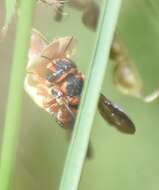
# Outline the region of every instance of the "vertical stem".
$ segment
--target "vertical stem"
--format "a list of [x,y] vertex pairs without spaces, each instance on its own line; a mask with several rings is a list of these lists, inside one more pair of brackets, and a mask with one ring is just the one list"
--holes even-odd
[[17,25],[15,48],[13,59],[13,63],[11,73],[8,101],[7,103],[4,133],[1,156],[0,165],[0,190],[8,190],[9,188],[12,171],[14,166],[15,160],[16,149],[18,141],[20,127],[21,111],[22,104],[23,88],[24,79],[25,71],[25,67],[27,60],[27,53],[30,40],[30,34],[32,23],[32,16],[36,0],[21,0],[19,10],[19,15]]
[[98,100],[101,88],[102,83],[104,76],[109,56],[110,49],[118,17],[121,4],[122,0],[106,0],[101,15],[98,29],[96,46],[91,64],[89,69],[87,78],[83,94],[79,112],[78,117],[75,124],[75,130],[74,130],[67,157],[59,190],[77,190],[79,183],[82,170],[89,141],[90,134],[93,121],[96,110]]

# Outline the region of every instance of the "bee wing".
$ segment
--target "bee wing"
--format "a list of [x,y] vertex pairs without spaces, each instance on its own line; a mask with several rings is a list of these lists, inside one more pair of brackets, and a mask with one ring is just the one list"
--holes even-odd
[[31,74],[27,74],[25,78],[24,84],[24,88],[25,90],[31,98],[39,107],[43,108],[43,101],[45,97],[45,96],[38,93],[38,85],[40,84],[38,80],[35,75]]
[[42,55],[44,57],[46,57],[50,59],[50,60],[60,58],[67,58],[67,57],[69,58],[72,54],[75,48],[75,46],[77,42],[75,38],[71,36],[69,37],[61,37],[56,39],[43,50]]
[[115,105],[110,101],[103,95],[101,93],[98,104],[98,108],[100,113],[107,122],[115,127],[115,128],[124,133],[130,134],[134,134],[135,132],[135,127],[133,123],[127,115],[119,107]]
[[47,47],[48,43],[44,36],[39,32],[35,29],[33,29],[31,37],[30,47],[29,50],[29,55],[28,53],[29,60],[27,66],[27,70],[33,70],[36,58],[37,59],[38,59],[43,50]]
[[69,58],[73,52],[75,46],[75,42],[76,40],[72,37],[62,37],[64,38],[59,38],[55,40],[51,43],[43,48],[43,50],[41,47],[41,50],[39,54],[36,54],[37,56],[29,60],[28,66],[26,71],[38,74],[40,78],[45,78],[47,74],[47,69],[46,65],[51,61],[58,58],[64,58],[68,57]]

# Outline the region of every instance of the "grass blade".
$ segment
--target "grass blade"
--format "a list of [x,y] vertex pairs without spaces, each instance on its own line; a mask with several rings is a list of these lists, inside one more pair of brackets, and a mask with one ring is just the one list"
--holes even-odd
[[9,93],[8,102],[6,112],[4,135],[4,140],[3,140],[1,156],[0,169],[0,189],[3,190],[8,190],[12,171],[14,165],[16,149],[18,140],[18,137],[20,125],[21,111],[22,103],[23,87],[25,71],[25,65],[27,61],[27,50],[29,45],[30,39],[30,33],[32,22],[32,18],[33,8],[35,4],[36,0],[21,0],[19,11],[19,16],[18,18],[17,29],[15,46],[15,50],[14,52],[12,69],[11,74]]
[[96,46],[90,67],[87,75],[79,113],[75,125],[75,127],[71,141],[66,161],[62,179],[60,185],[60,190],[77,190],[80,179],[80,177],[85,158],[86,153],[89,141],[90,131],[91,133],[91,128],[96,110],[98,100],[105,72],[107,63],[108,61],[111,44],[117,21],[121,4],[121,0],[106,0],[101,15],[98,29]]

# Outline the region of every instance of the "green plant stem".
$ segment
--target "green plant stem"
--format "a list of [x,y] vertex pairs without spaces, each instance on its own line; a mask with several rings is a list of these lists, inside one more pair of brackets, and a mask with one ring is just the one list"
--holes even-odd
[[25,72],[25,67],[27,60],[27,53],[29,45],[30,39],[30,34],[32,23],[32,16],[36,0],[21,0],[19,10],[19,15],[17,25],[16,40],[15,45],[15,49],[13,57],[13,63],[11,73],[8,102],[7,103],[6,115],[4,129],[4,135],[1,154],[0,167],[0,190],[8,190],[9,188],[11,176],[15,161],[16,149],[18,141],[20,127],[21,111],[22,105],[23,87]]
[[60,190],[77,190],[79,184],[80,178],[81,173],[83,166],[88,145],[90,136],[91,128],[96,110],[98,100],[103,80],[109,56],[110,50],[111,45],[118,17],[121,4],[121,0],[107,0],[106,4],[106,0],[101,15],[99,24],[98,29],[96,46],[86,80],[79,113],[75,125],[75,127],[71,141],[68,152],[62,178],[60,185]]

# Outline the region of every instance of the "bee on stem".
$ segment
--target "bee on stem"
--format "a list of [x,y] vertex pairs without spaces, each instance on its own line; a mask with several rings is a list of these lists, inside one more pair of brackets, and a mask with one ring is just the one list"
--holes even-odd
[[[29,52],[29,61],[27,67],[27,74],[25,80],[25,90],[37,105],[52,115],[61,126],[66,129],[72,129],[77,115],[80,102],[81,95],[84,83],[84,76],[81,71],[80,72],[76,65],[72,60],[71,57],[76,44],[76,39],[73,37],[64,37],[58,38],[49,44],[47,42],[45,38],[38,32],[34,30],[32,34],[31,41],[31,46]],[[109,100],[102,94],[100,94],[99,99],[98,107],[99,111],[104,118],[108,123],[116,128],[120,131],[124,133],[132,134],[136,131],[134,125],[127,115],[120,108],[114,104]]]

